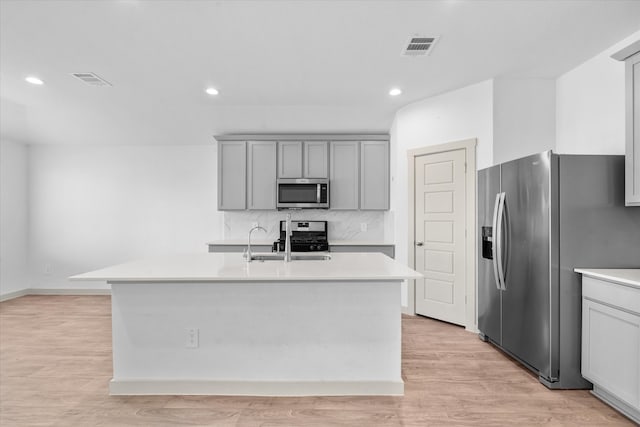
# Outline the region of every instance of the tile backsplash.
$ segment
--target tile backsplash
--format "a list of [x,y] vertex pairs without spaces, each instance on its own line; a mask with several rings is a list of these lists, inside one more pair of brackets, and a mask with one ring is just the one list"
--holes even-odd
[[[379,211],[337,211],[315,210],[290,210],[292,211],[260,211],[224,212],[224,239],[245,239],[253,224],[256,223],[268,230],[266,235],[257,231],[253,235],[256,240],[271,239],[276,240],[279,235],[278,231],[279,221],[285,219],[287,212],[292,213],[292,220],[328,220],[328,236],[330,240],[381,241],[385,240],[385,212]],[[366,226],[366,232],[361,227],[364,222]]]

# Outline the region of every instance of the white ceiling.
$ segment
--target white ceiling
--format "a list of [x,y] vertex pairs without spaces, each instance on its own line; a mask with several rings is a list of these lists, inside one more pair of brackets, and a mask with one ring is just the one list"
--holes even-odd
[[[561,0],[321,1],[169,1],[115,0],[110,1],[0,0],[0,115],[2,137],[31,143],[84,144],[209,144],[213,134],[248,132],[388,132],[396,110],[409,103],[494,77],[530,77],[555,78],[640,29],[640,0]],[[403,46],[413,34],[442,36],[429,57],[401,57]],[[94,72],[112,83],[112,87],[90,87],[70,76],[74,72]],[[45,86],[32,86],[23,79],[32,73],[45,80]],[[395,99],[387,95],[392,86],[402,87],[403,94]],[[210,84],[219,89],[220,95],[212,98],[203,91]]]

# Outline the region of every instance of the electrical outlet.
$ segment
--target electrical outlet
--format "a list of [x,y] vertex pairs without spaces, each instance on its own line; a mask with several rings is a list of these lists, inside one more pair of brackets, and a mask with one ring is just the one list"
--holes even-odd
[[362,222],[361,224],[360,222],[360,228],[361,232],[366,232],[368,228],[368,226],[366,222]]
[[47,263],[44,267],[44,274],[46,275],[50,275],[52,272],[52,268],[51,264]]
[[198,348],[199,344],[199,329],[197,328],[187,328],[185,329],[186,333],[186,348]]

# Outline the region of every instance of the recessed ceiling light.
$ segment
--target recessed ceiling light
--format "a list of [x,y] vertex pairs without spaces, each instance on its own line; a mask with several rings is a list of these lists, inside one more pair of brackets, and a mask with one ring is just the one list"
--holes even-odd
[[44,82],[40,79],[37,77],[33,76],[29,76],[25,78],[26,81],[32,84],[37,85],[43,85]]
[[206,89],[205,92],[210,95],[218,95],[218,90],[212,87],[210,87]]
[[393,88],[389,91],[389,95],[392,96],[397,96],[401,94],[403,92],[398,88]]

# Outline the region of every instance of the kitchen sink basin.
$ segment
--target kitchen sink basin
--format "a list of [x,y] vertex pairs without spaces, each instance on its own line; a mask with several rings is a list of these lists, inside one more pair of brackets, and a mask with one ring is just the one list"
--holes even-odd
[[[325,254],[303,254],[296,254],[291,256],[291,261],[308,261],[315,260],[317,261],[330,260],[332,256]],[[254,261],[283,261],[285,256],[281,253],[275,253],[271,254],[258,254],[252,255],[251,259]]]

